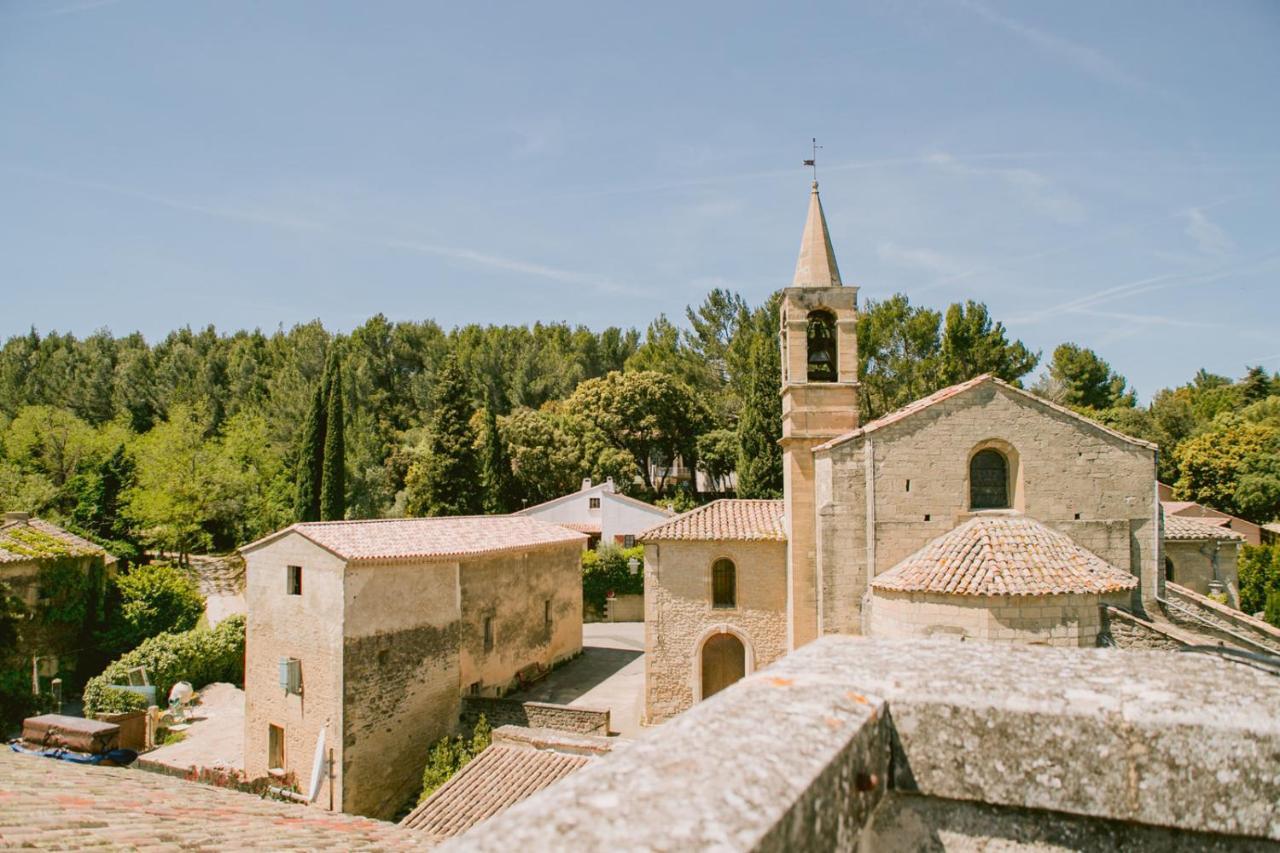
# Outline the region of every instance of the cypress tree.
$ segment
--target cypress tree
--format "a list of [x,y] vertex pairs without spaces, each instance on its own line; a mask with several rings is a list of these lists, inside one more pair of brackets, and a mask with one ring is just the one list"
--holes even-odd
[[440,516],[478,514],[483,510],[483,494],[479,480],[479,462],[475,447],[475,439],[470,422],[475,412],[465,380],[454,356],[450,355],[442,365],[436,380],[433,411],[428,439],[417,460],[410,468],[406,480],[407,491],[406,510],[412,515]]
[[328,372],[329,380],[326,384],[326,430],[323,444],[322,473],[319,496],[320,520],[342,520],[345,516],[345,448],[341,369],[336,350],[330,361]]
[[738,425],[737,495],[741,498],[777,498],[782,496],[783,478],[781,449],[778,443],[781,437],[781,368],[779,347],[768,333],[757,333],[751,344],[742,408]]
[[484,512],[491,514],[506,514],[517,508],[516,487],[509,456],[498,427],[497,418],[492,403],[484,410],[484,433],[482,437],[481,482],[484,499]]
[[323,478],[323,460],[326,430],[327,410],[326,390],[329,380],[328,369],[316,387],[312,403],[303,427],[296,472],[295,517],[299,522],[316,521],[321,519],[320,491]]

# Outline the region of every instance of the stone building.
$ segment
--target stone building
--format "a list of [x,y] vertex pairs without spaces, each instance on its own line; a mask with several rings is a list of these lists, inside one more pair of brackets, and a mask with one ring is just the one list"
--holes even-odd
[[591,479],[583,479],[580,490],[521,510],[517,514],[561,525],[588,535],[588,547],[593,548],[601,542],[626,547],[632,547],[636,536],[646,529],[673,515],[671,511],[618,493],[611,477],[603,483],[593,485]]
[[1169,514],[1167,506],[1164,517],[1164,578],[1203,595],[1221,595],[1234,607],[1239,607],[1238,559],[1240,546],[1247,540],[1245,535],[1230,528],[1206,522],[1200,518]]
[[1126,436],[986,374],[942,390],[867,424],[858,424],[857,289],[842,282],[815,182],[794,278],[781,301],[783,501],[720,501],[659,525],[641,536],[646,546],[646,717],[650,723],[667,719],[743,675],[826,634],[864,634],[894,637],[952,636],[997,642],[1081,646],[1097,643],[1103,605],[1140,612],[1159,598],[1161,545],[1155,445]]
[[246,560],[245,769],[250,778],[273,775],[307,788],[321,732],[331,766],[316,801],[341,811],[380,817],[391,817],[419,787],[430,744],[455,729],[462,695],[500,695],[526,676],[580,653],[582,643],[580,557],[586,537],[560,526],[518,516],[495,516],[299,523],[240,549]]

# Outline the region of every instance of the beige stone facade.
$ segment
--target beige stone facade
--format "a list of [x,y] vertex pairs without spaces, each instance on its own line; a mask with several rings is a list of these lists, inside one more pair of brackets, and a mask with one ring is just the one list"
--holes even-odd
[[1227,604],[1239,608],[1238,559],[1240,542],[1228,540],[1187,541],[1166,539],[1164,543],[1164,578],[1203,595],[1225,595]]
[[1096,645],[1101,625],[1100,602],[1127,606],[1129,597],[1125,592],[1102,596],[1086,594],[1043,596],[951,596],[935,593],[899,593],[877,590],[872,593],[873,605],[870,609],[868,632],[871,636],[893,639],[930,638],[968,639],[1007,644],[1033,644],[1072,647],[1092,647]]
[[[313,758],[321,730],[333,761],[316,802],[342,811],[386,818],[403,806],[419,785],[430,744],[456,728],[462,694],[500,695],[514,685],[521,670],[546,668],[582,650],[580,558],[585,536],[531,519],[519,519],[519,529],[504,529],[505,517],[466,520],[434,519],[336,524],[388,525],[357,531],[360,536],[387,541],[390,553],[368,558],[357,543],[327,540],[323,525],[300,525],[245,548],[247,604],[245,770],[252,779],[280,770],[303,790],[309,785]],[[446,547],[433,532],[396,530],[395,524],[450,521],[463,537],[462,544]],[[290,691],[281,686],[280,659],[297,661],[301,689]],[[272,765],[272,728],[283,738],[282,767]],[[300,569],[300,590],[291,583],[291,566]]]

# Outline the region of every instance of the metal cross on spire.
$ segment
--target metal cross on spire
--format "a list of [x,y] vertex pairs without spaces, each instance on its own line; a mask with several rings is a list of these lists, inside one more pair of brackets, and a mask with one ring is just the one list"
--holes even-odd
[[812,138],[813,158],[804,160],[803,165],[813,169],[813,176],[814,182],[816,185],[816,152],[823,147],[816,144],[816,138]]

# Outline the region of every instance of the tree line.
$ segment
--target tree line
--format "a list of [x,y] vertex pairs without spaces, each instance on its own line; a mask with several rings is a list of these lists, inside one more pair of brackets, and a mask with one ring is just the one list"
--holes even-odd
[[[298,520],[513,511],[573,491],[583,477],[612,478],[624,492],[683,508],[708,499],[671,475],[676,459],[703,472],[716,493],[727,490],[733,473],[742,498],[781,495],[779,294],[756,306],[727,290],[715,290],[686,311],[682,325],[660,315],[643,331],[612,327],[599,332],[562,323],[444,329],[434,322],[392,322],[378,314],[348,334],[333,334],[316,321],[271,333],[181,329],[150,345],[141,336],[30,334],[9,338],[0,350],[0,504],[62,521],[123,551],[147,547],[186,553],[231,548]],[[1056,348],[1034,391],[1121,430],[1161,444],[1160,475],[1184,496],[1254,520],[1268,521],[1280,513],[1280,380],[1257,367],[1238,380],[1201,372],[1185,385],[1159,392],[1145,408],[1122,377],[1092,351],[1069,343]],[[864,304],[857,323],[861,418],[869,420],[939,388],[986,372],[1019,384],[1040,364],[1041,355],[1013,339],[982,303],[967,301],[938,311],[897,296]]]

